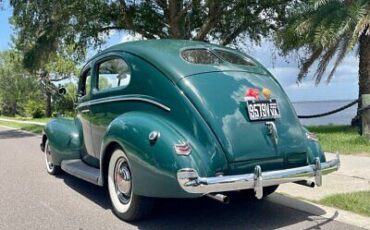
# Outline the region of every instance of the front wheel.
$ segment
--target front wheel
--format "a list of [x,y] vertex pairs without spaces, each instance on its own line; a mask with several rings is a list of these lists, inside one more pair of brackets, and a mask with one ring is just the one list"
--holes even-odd
[[48,140],[46,140],[45,145],[44,151],[45,157],[46,168],[48,173],[52,175],[56,175],[61,173],[61,169],[60,166],[54,165],[54,163],[52,161],[52,157],[50,148]]
[[114,213],[120,218],[126,221],[132,221],[137,220],[143,217],[150,212],[152,205],[152,199],[145,197],[139,196],[134,193],[133,182],[133,178],[132,173],[128,159],[125,153],[120,149],[116,149],[113,153],[110,159],[108,169],[108,189]]

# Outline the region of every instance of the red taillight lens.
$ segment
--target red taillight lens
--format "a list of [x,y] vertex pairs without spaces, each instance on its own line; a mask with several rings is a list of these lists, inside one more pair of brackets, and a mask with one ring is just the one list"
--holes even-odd
[[175,144],[175,149],[177,154],[180,155],[188,155],[190,154],[192,150],[190,145],[188,144],[190,143],[181,143],[179,144]]
[[259,90],[255,88],[252,88],[248,89],[246,93],[246,97],[251,97],[256,99],[257,101],[259,98]]
[[319,139],[315,133],[310,132],[306,132],[306,135],[307,139],[314,141],[318,141]]

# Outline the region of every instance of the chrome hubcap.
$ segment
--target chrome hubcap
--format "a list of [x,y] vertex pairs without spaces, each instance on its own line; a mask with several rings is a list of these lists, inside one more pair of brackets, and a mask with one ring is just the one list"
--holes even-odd
[[50,150],[49,145],[48,146],[47,144],[45,153],[46,161],[47,165],[50,170],[53,168],[52,158]]
[[130,170],[126,159],[124,158],[119,158],[116,163],[114,172],[115,172],[114,178],[114,182],[117,195],[121,203],[127,204],[130,201],[132,183]]

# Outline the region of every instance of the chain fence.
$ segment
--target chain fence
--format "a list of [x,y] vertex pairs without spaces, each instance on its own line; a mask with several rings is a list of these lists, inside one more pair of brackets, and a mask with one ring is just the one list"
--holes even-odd
[[[357,104],[361,99],[362,98],[359,98],[345,105],[333,110],[326,112],[317,114],[309,115],[298,115],[298,118],[302,119],[306,119],[322,117],[334,114],[342,111]],[[359,109],[357,115],[365,111],[370,109],[370,105],[367,106]]]

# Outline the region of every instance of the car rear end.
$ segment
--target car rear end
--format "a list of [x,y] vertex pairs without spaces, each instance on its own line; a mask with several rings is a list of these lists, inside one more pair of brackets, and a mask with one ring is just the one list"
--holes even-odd
[[[184,49],[181,54],[184,61],[194,65],[210,65],[214,66],[214,71],[202,72],[186,76],[176,83],[199,112],[219,143],[228,162],[227,170],[217,173],[217,176],[206,177],[193,168],[183,168],[178,171],[177,178],[180,185],[186,192],[203,194],[246,189],[254,189],[258,198],[262,198],[262,188],[289,182],[305,183],[312,177],[317,185],[321,185],[321,175],[337,170],[339,166],[339,157],[331,161],[326,161],[323,151],[314,136],[302,126],[289,99],[277,81],[260,65],[253,60],[236,52],[216,48],[214,49]],[[235,70],[231,67],[235,65]]]

